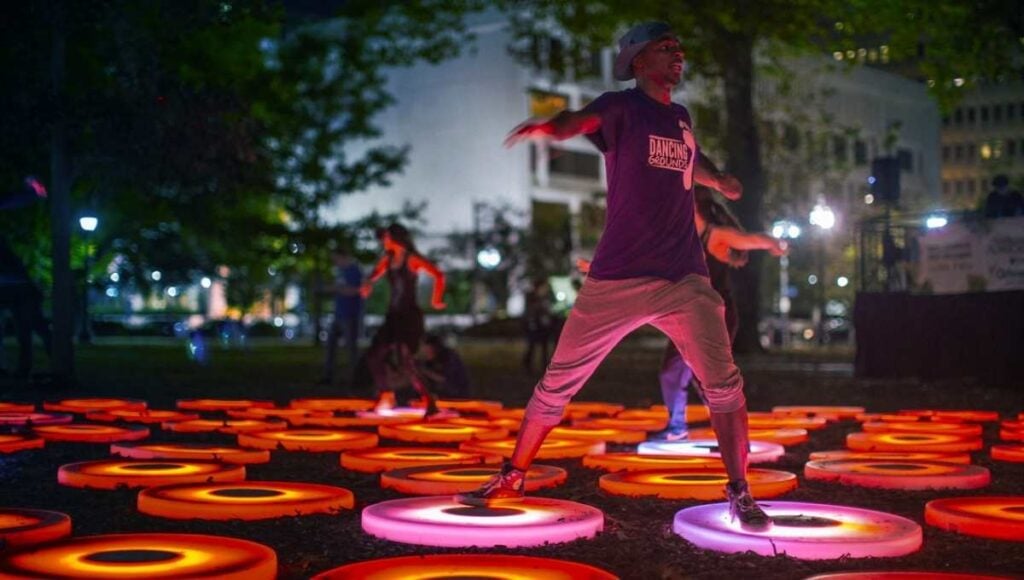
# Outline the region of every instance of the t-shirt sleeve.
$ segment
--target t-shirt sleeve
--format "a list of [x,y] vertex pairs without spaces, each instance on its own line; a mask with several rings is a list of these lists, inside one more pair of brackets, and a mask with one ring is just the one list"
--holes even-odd
[[601,120],[601,127],[596,131],[585,135],[600,151],[605,152],[613,151],[616,146],[621,129],[621,122],[623,107],[622,93],[608,92],[603,94],[583,108],[581,112],[597,115]]

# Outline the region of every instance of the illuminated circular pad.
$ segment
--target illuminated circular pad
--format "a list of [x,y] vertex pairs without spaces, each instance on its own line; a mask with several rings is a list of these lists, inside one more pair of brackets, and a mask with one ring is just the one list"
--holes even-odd
[[376,537],[403,543],[443,547],[491,547],[500,545],[510,547],[538,546],[547,543],[558,543],[593,537],[603,528],[604,517],[601,510],[571,501],[526,496],[521,502],[495,507],[484,508],[461,505],[446,496],[430,496],[387,501],[368,506],[362,511],[362,527],[365,532]]
[[41,438],[31,436],[16,434],[0,434],[0,453],[12,453],[32,449],[38,449],[43,448],[45,444],[45,440]]
[[69,424],[67,425],[50,425],[33,427],[33,432],[44,439],[51,441],[107,443],[122,441],[130,441],[144,439],[150,435],[149,429],[145,427],[137,427],[125,428],[106,425],[84,424]]
[[565,408],[565,415],[571,418],[576,419],[592,416],[613,416],[623,411],[625,406],[618,404],[599,402],[569,402]]
[[993,576],[974,574],[951,573],[930,571],[870,571],[868,572],[846,572],[823,574],[809,577],[804,580],[1005,580],[1006,576]]
[[992,496],[988,497],[965,497],[938,499],[928,502],[925,507],[925,520],[927,524],[958,533],[967,535],[1011,541],[1024,542],[1024,496]]
[[[710,418],[710,411],[706,405],[687,405],[685,411],[685,421],[688,423],[696,423],[708,421]],[[649,409],[645,410],[637,409],[632,409],[626,410],[616,415],[616,417],[629,417],[650,416],[651,412],[668,419],[668,411],[666,405],[652,405]]]
[[503,405],[500,401],[477,400],[437,400],[436,404],[439,409],[449,409],[469,413],[476,413],[485,414],[493,411],[497,411],[503,409]]
[[573,427],[558,427],[551,429],[550,436],[557,439],[567,439],[585,441],[596,441],[619,444],[625,444],[638,443],[647,439],[646,431],[628,430],[607,427],[601,428],[595,428],[579,426]]
[[901,410],[900,414],[922,417],[927,417],[937,421],[991,422],[999,420],[999,416],[998,412],[992,411],[966,410],[945,410],[923,409],[914,409],[910,410]]
[[[721,458],[721,454],[716,440],[703,440],[696,439],[680,441],[647,441],[638,445],[637,452],[642,455],[678,455],[696,457],[706,457]],[[758,441],[749,441],[749,459],[751,463],[773,462],[785,454],[784,448],[780,444]]]
[[[729,480],[728,474],[723,470],[694,469],[690,470],[623,471],[602,475],[599,480],[599,487],[610,494],[635,497],[644,496],[654,496],[664,499],[719,500],[726,498],[725,487]],[[752,495],[759,498],[777,497],[796,488],[798,483],[796,475],[782,471],[758,469],[748,469],[747,479]]]
[[961,452],[978,450],[982,448],[982,439],[949,434],[929,433],[870,433],[858,432],[847,435],[846,444],[850,449],[860,451],[907,451]]
[[136,459],[183,459],[221,461],[226,463],[241,464],[256,464],[269,462],[271,453],[267,450],[253,450],[230,446],[211,444],[176,444],[172,443],[142,444],[121,443],[111,445],[111,454]]
[[1020,445],[993,445],[990,449],[991,457],[996,460],[1011,462],[1024,463],[1024,444]]
[[466,441],[474,439],[485,440],[501,439],[508,437],[508,430],[503,428],[493,428],[445,423],[414,423],[412,424],[382,425],[377,429],[380,436],[390,439],[408,442],[443,442],[452,443]]
[[979,437],[983,434],[981,424],[971,423],[928,421],[918,421],[916,422],[864,422],[861,427],[866,432],[879,432],[900,433],[904,432],[921,433],[940,433],[958,435],[969,437]]
[[356,471],[373,473],[395,469],[431,465],[444,465],[448,464],[471,465],[501,462],[501,456],[490,453],[483,453],[442,448],[399,447],[349,451],[341,454],[340,463],[342,467]]
[[379,439],[376,434],[351,431],[303,429],[297,430],[269,431],[250,433],[243,433],[238,435],[238,444],[243,447],[272,450],[281,449],[289,451],[325,452],[335,452],[353,449],[363,449],[375,447]]
[[0,508],[0,545],[5,549],[19,549],[65,538],[71,534],[71,520],[68,515],[58,512],[32,509]]
[[159,460],[99,460],[62,465],[58,471],[58,482],[69,487],[105,489],[115,489],[120,486],[135,488],[182,483],[221,482],[241,481],[245,479],[245,468],[240,465],[228,465],[210,462]]
[[633,431],[657,431],[665,428],[667,424],[667,416],[656,418],[645,418],[641,417],[629,418],[620,418],[619,416],[612,418],[607,417],[581,420],[574,422],[574,426],[579,428],[598,429],[610,428],[613,429]]
[[354,496],[351,491],[340,487],[306,483],[266,481],[246,481],[230,483],[200,483],[160,486],[142,490],[138,495],[137,508],[141,513],[170,519],[233,520],[256,520],[321,513],[334,513],[343,509],[352,509],[354,505]]
[[991,478],[989,470],[981,466],[948,463],[919,461],[899,461],[848,459],[827,461],[810,461],[806,463],[804,473],[806,479],[836,482],[842,484],[876,488],[918,490],[933,489],[975,489],[989,485]]
[[275,551],[261,544],[229,537],[188,534],[117,534],[82,537],[52,545],[39,547],[11,555],[0,561],[0,577],[81,579],[86,578],[142,578],[153,579],[176,578],[234,580],[270,580],[277,576],[277,561]]
[[235,400],[213,399],[187,399],[176,401],[176,407],[182,410],[205,411],[216,411],[243,410],[251,408],[272,408],[275,406],[273,401],[263,400]]
[[[574,458],[582,457],[587,455],[604,453],[607,445],[602,441],[588,441],[547,438],[543,442],[535,457],[539,459],[551,459]],[[502,439],[491,441],[472,441],[460,443],[460,449],[480,453],[497,454],[510,459],[515,446],[516,439]]]
[[234,434],[265,431],[283,430],[288,428],[284,421],[267,421],[242,419],[238,420],[218,420],[198,419],[187,421],[167,423],[161,425],[162,429],[174,432],[190,433],[207,432],[219,432],[227,434]]
[[512,419],[488,417],[484,418],[460,417],[445,419],[445,423],[456,425],[463,425],[492,428],[503,428],[510,432],[517,432],[521,426],[521,421]]
[[72,422],[74,416],[70,414],[56,413],[13,412],[0,412],[0,426],[25,426],[48,425],[66,424]]
[[387,416],[381,415],[371,415],[348,417],[320,416],[292,417],[287,420],[293,426],[320,428],[373,427],[385,425],[416,423],[422,421],[422,417],[410,415]]
[[4,402],[0,401],[0,413],[31,413],[35,411],[35,405],[31,403],[11,402]]
[[302,399],[295,399],[290,402],[290,407],[296,409],[303,409],[312,411],[329,412],[344,412],[363,411],[371,409],[375,406],[376,402],[370,399],[338,398],[304,398]]
[[690,470],[695,469],[704,469],[719,470],[724,469],[724,465],[720,459],[707,456],[657,455],[643,455],[632,453],[608,453],[606,454],[589,455],[583,457],[583,465],[587,467],[601,469],[612,472],[621,471],[636,471],[678,469]]
[[921,526],[909,519],[885,513],[852,507],[796,502],[780,502],[768,501],[759,504],[773,520],[773,525],[765,531],[751,531],[741,528],[739,521],[730,517],[728,503],[707,504],[683,509],[675,514],[672,531],[700,548],[732,553],[752,551],[765,557],[784,553],[791,557],[809,560],[840,558],[846,556],[856,558],[902,556],[918,550],[923,542]]
[[617,576],[591,566],[575,562],[536,557],[487,554],[445,554],[441,555],[407,556],[365,561],[339,567],[314,576],[312,580],[402,580],[419,579],[426,580],[452,578],[480,580],[614,580]]
[[[477,489],[494,475],[500,472],[500,466],[491,466],[441,465],[437,466],[421,466],[387,471],[381,474],[381,488],[392,489],[401,493],[420,495],[439,495],[469,492]],[[567,479],[567,471],[557,467],[534,464],[527,471],[524,485],[527,492],[559,485]]]
[[809,461],[826,461],[844,459],[856,459],[890,461],[900,462],[905,461],[937,461],[946,463],[971,464],[970,454],[962,453],[921,452],[913,451],[863,451],[841,450],[829,450],[809,453]]
[[142,410],[147,408],[147,403],[141,400],[110,398],[78,398],[74,399],[66,399],[54,402],[43,402],[43,408],[48,411],[55,412],[83,414],[94,411],[118,409],[127,409]]
[[157,410],[114,409],[102,411],[93,411],[86,414],[86,419],[103,422],[112,422],[119,421],[146,424],[158,424],[166,422],[173,422],[195,420],[199,418],[198,413],[185,413],[177,411]]
[[[750,440],[774,443],[784,446],[788,446],[795,445],[806,442],[808,438],[807,430],[800,428],[786,428],[756,429],[752,428],[747,432]],[[717,440],[714,430],[710,428],[702,428],[689,430],[689,436],[695,439],[702,439]]]
[[230,410],[226,411],[228,416],[235,419],[252,419],[256,420],[277,419],[289,420],[296,417],[314,416],[318,415],[327,416],[328,412],[315,411],[306,409],[290,408],[275,408],[253,407],[252,408],[241,410]]
[[772,414],[778,416],[807,416],[824,418],[829,420],[854,419],[856,416],[865,412],[864,407],[852,406],[777,406],[772,408]]

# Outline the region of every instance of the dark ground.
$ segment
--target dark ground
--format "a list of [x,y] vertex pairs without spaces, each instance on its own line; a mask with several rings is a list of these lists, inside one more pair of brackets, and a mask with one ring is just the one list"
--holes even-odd
[[[990,424],[985,431],[986,451],[973,454],[975,463],[992,469],[993,484],[984,490],[927,492],[873,490],[800,480],[800,488],[780,499],[858,506],[905,516],[924,525],[924,546],[918,553],[895,559],[804,561],[783,557],[722,554],[698,549],[670,532],[673,513],[696,502],[630,499],[606,495],[597,489],[598,472],[581,467],[579,460],[544,461],[570,470],[569,482],[543,495],[574,500],[601,508],[606,516],[605,531],[595,539],[529,549],[452,550],[403,545],[373,538],[360,531],[359,508],[400,495],[379,489],[377,477],[342,470],[336,454],[274,452],[270,464],[249,466],[249,480],[293,480],[339,485],[355,492],[358,509],[333,516],[306,516],[258,522],[178,522],[141,515],[135,509],[135,491],[86,491],[57,485],[56,470],[63,463],[108,457],[106,444],[49,444],[43,450],[0,456],[0,505],[57,510],[71,514],[77,536],[107,533],[156,531],[216,534],[246,538],[276,549],[282,578],[303,578],[349,562],[399,555],[473,551],[535,555],[586,562],[630,579],[699,578],[803,578],[813,574],[844,570],[910,569],[1009,574],[1024,573],[1024,544],[952,534],[923,524],[923,506],[929,499],[964,495],[1024,495],[1024,465],[990,461],[986,448],[997,440],[997,428]],[[78,369],[81,385],[75,390],[0,380],[0,400],[46,400],[71,396],[120,396],[146,399],[152,408],[172,408],[175,398],[272,398],[285,405],[290,398],[345,395],[340,389],[312,386],[319,373],[320,352],[304,346],[253,346],[248,350],[213,350],[211,363],[202,368],[186,361],[184,344],[136,345],[126,343],[91,346],[80,350]],[[776,404],[863,405],[870,411],[890,411],[905,408],[965,408],[999,410],[1006,418],[1024,410],[1023,385],[990,386],[964,379],[929,385],[914,381],[864,381],[851,378],[843,357],[795,355],[742,359],[751,410],[768,410]],[[658,402],[656,370],[662,352],[659,346],[634,342],[619,347],[585,388],[579,399],[619,402],[636,408]],[[522,406],[536,380],[519,370],[519,344],[473,342],[459,345],[472,374],[476,397],[501,400],[508,406]],[[846,433],[857,430],[855,422],[845,422],[811,434],[810,442],[794,447],[773,467],[801,474],[809,451],[843,448]],[[178,436],[155,429],[153,440],[233,443],[232,436]]]

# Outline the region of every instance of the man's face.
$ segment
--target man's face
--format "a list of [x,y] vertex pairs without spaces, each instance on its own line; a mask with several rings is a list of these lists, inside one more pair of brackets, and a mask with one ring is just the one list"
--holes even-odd
[[676,85],[680,82],[685,61],[683,50],[675,37],[668,35],[651,42],[635,57],[633,64],[635,77],[654,81],[660,84],[667,84]]

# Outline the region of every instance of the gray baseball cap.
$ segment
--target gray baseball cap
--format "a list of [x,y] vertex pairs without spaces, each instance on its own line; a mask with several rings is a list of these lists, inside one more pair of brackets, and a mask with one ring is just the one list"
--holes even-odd
[[616,80],[623,81],[631,80],[634,76],[631,66],[633,60],[643,49],[649,43],[665,36],[670,36],[674,34],[671,28],[668,24],[660,22],[646,22],[633,27],[619,39],[619,51],[614,62],[613,75]]

